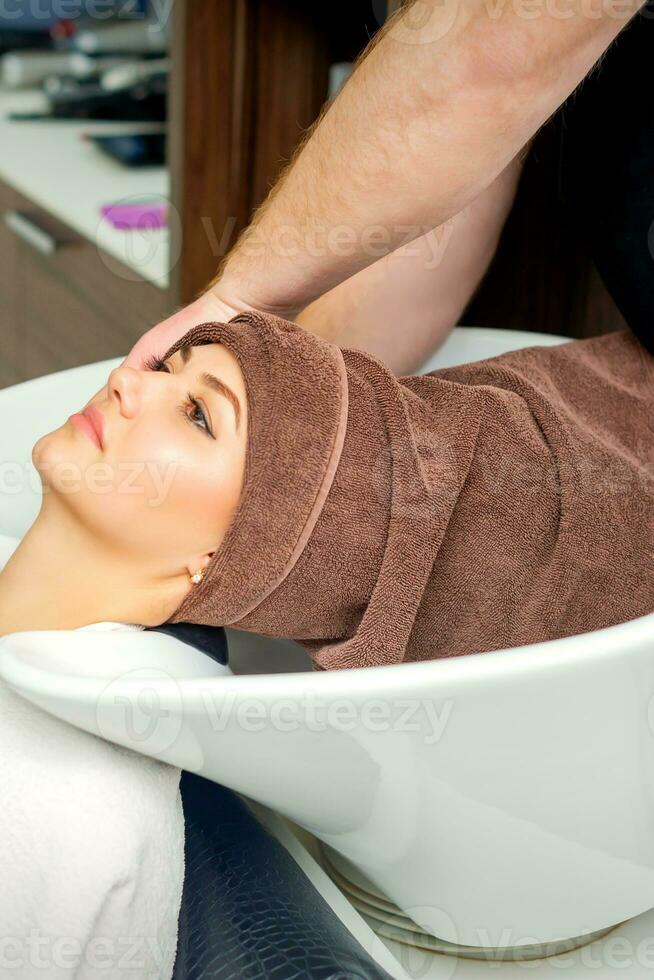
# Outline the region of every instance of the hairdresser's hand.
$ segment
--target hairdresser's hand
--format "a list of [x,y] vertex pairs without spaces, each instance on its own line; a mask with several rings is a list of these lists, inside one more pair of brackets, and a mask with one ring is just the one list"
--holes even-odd
[[147,331],[137,342],[122,363],[135,368],[142,368],[149,358],[162,355],[181,337],[192,327],[205,322],[226,322],[239,313],[254,308],[246,303],[230,295],[228,300],[220,288],[217,284],[190,304]]

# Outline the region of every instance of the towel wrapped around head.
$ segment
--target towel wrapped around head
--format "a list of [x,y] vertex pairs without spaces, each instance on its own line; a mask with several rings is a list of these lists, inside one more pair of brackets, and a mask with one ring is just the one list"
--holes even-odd
[[224,323],[209,323],[193,328],[166,353],[167,358],[181,346],[221,342],[240,362],[248,394],[248,445],[244,486],[235,517],[205,573],[170,619],[237,628],[297,640],[309,650],[316,669],[353,668],[483,652],[581,633],[654,612],[654,359],[628,330],[550,347],[533,347],[417,377],[395,377],[379,360],[357,350],[341,349],[274,315],[246,312]]

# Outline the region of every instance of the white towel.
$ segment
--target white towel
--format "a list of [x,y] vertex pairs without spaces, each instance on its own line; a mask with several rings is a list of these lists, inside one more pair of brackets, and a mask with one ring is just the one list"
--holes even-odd
[[[17,694],[0,680],[0,967],[0,977],[10,980],[170,980],[174,965],[184,872],[184,818],[179,789],[180,769],[100,739],[50,715]],[[18,542],[0,536],[0,568]],[[137,628],[114,623],[101,623],[85,629]],[[11,643],[10,635],[0,642]]]

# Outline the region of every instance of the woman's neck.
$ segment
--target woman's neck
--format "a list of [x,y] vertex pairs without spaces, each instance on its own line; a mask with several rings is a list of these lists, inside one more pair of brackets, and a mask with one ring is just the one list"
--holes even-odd
[[0,635],[27,630],[58,629],[74,629],[100,621],[147,622],[148,594],[142,582],[137,582],[124,561],[120,564],[63,510],[55,518],[43,509],[0,573]]

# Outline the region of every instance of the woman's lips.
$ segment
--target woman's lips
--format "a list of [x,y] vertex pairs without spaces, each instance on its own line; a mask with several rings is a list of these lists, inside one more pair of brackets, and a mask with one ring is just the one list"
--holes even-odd
[[89,405],[81,412],[73,414],[69,419],[70,423],[83,432],[101,449],[103,448],[103,439],[104,419],[101,412],[94,405]]

